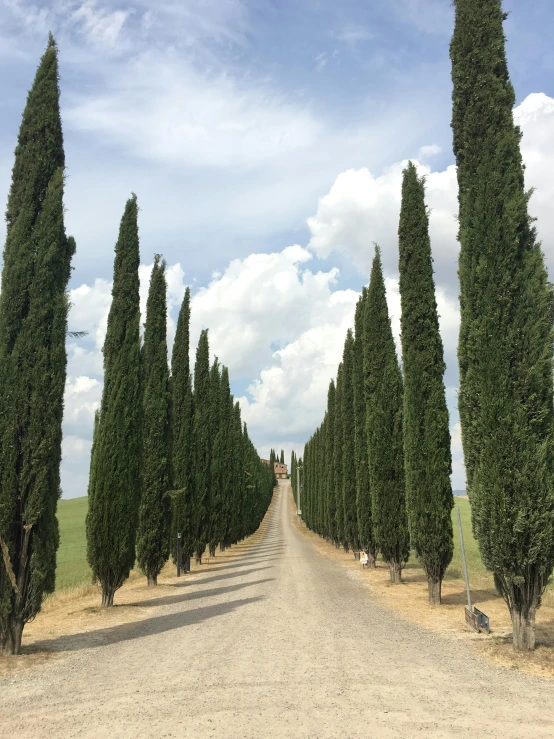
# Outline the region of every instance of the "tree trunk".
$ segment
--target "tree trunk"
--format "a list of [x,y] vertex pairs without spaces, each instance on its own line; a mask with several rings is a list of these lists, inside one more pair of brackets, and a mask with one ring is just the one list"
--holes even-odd
[[513,645],[516,650],[535,650],[535,615],[536,609],[531,607],[527,615],[512,608],[511,615],[513,630]]
[[7,656],[20,655],[21,651],[22,633],[23,633],[24,623],[19,620],[11,619],[8,625],[8,632],[5,639],[3,641],[3,654]]
[[401,576],[402,568],[399,562],[392,561],[389,563],[390,573],[390,582],[396,584],[401,583]]
[[224,552],[226,547],[225,548],[225,544],[221,543],[220,546],[220,551],[223,552]]
[[196,564],[201,565],[202,563],[202,558],[198,556],[195,557],[196,563]]
[[153,575],[149,574],[147,576],[147,581],[148,587],[158,586],[157,585],[157,575]]
[[367,555],[368,559],[367,566],[369,568],[376,568],[376,559],[375,555],[371,552],[367,550]]
[[210,557],[215,557],[216,551],[216,547],[214,546],[210,546],[209,551]]
[[441,591],[442,581],[429,577],[428,580],[428,598],[429,604],[434,605],[441,605]]
[[102,607],[113,607],[113,605],[115,590],[107,586],[102,586]]

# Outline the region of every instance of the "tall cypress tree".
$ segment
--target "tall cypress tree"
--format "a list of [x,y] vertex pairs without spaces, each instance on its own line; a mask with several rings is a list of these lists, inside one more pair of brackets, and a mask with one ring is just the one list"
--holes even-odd
[[194,439],[193,434],[194,410],[189,356],[190,346],[189,330],[190,322],[190,288],[187,288],[180,310],[172,353],[170,386],[171,390],[171,482],[175,492],[173,507],[171,538],[172,553],[175,563],[177,556],[176,546],[177,534],[181,534],[181,545],[182,553],[185,558],[192,556],[196,539],[193,524],[195,517]]
[[373,523],[376,543],[385,561],[389,563],[391,582],[400,582],[402,569],[409,556],[409,538],[405,502],[405,485],[402,418],[403,386],[389,317],[379,248],[376,247],[367,297],[366,316],[366,349],[364,359],[364,370],[367,399],[367,415],[370,485],[371,490]]
[[410,162],[403,175],[402,196],[399,230],[402,359],[404,374],[404,411],[403,418],[406,485],[406,498],[411,544],[427,575],[429,600],[430,604],[440,604],[442,579],[453,555],[453,536],[451,514],[453,500],[450,477],[451,471],[451,452],[448,415],[443,378],[445,368],[435,295],[428,218],[424,195],[424,180],[418,177],[416,167]]
[[371,509],[371,499],[369,479],[366,397],[364,382],[364,349],[366,340],[365,335],[364,317],[367,300],[367,288],[364,287],[356,307],[355,320],[355,338],[353,350],[354,355],[353,364],[354,399],[355,409],[354,413],[355,443],[356,495],[358,534],[360,546],[368,555],[368,565],[374,567],[377,554],[377,549],[374,536]]
[[135,542],[140,494],[140,469],[142,454],[142,404],[140,362],[140,326],[138,207],[134,194],[126,204],[115,249],[114,274],[111,304],[104,347],[104,383],[100,414],[96,431],[89,484],[89,507],[86,520],[87,540],[87,557],[94,577],[102,586],[102,606],[112,606],[115,592],[128,577],[135,560]]
[[284,454],[284,450],[281,450],[280,461],[281,464],[284,464],[285,459]]
[[335,510],[336,544],[337,547],[345,542],[344,529],[343,480],[344,476],[343,455],[343,428],[342,395],[344,390],[343,371],[343,364],[339,363],[335,393],[334,434],[335,435],[334,452],[334,489],[333,493],[335,500]]
[[24,111],[17,144],[6,216],[7,228],[0,302],[0,500],[0,648],[7,654],[19,653],[24,625],[38,613],[45,595],[54,590],[56,558],[59,539],[56,509],[60,493],[61,431],[66,365],[65,341],[68,307],[66,294],[75,242],[65,234],[63,207],[64,152],[59,103],[57,47],[51,34],[46,51],[42,58]]
[[344,377],[344,385],[341,399],[342,403],[343,429],[342,441],[343,449],[343,479],[342,483],[343,499],[344,531],[344,544],[346,550],[351,549],[359,552],[359,544],[356,503],[356,477],[355,454],[355,429],[354,406],[353,348],[354,342],[352,331],[348,329],[344,347],[343,359]]
[[554,564],[554,532],[552,338],[550,299],[544,260],[529,214],[520,149],[521,132],[513,123],[514,91],[508,74],[501,0],[455,0],[455,28],[451,46],[453,89],[453,129],[459,191],[459,239],[461,247],[459,262],[461,321],[458,353],[460,369],[459,409],[473,527],[485,565],[494,573],[495,583],[510,609],[515,647],[531,649],[535,646],[535,614]]
[[141,496],[137,537],[137,561],[147,577],[149,586],[157,585],[157,577],[169,556],[171,513],[169,493],[170,477],[170,406],[169,373],[167,357],[167,319],[165,261],[160,262],[160,255],[155,255],[149,290],[142,357],[143,417],[143,450],[141,464]]
[[327,476],[325,493],[327,497],[327,535],[330,541],[336,544],[338,540],[337,534],[336,503],[335,489],[336,485],[335,447],[337,439],[335,429],[336,407],[336,390],[334,380],[331,380],[329,385],[328,394],[328,424],[326,436],[326,444]]
[[219,392],[215,397],[219,404],[218,419],[218,428],[214,441],[212,453],[211,472],[212,503],[211,507],[212,527],[210,547],[215,554],[216,545],[221,544],[224,550],[227,540],[227,533],[230,527],[230,522],[232,499],[232,419],[233,399],[230,392],[228,368],[223,366],[221,372],[219,387]]
[[[220,429],[221,397],[221,374],[219,362],[216,356],[210,371],[210,388],[208,424],[209,434],[208,438],[209,448],[208,452],[210,476],[209,476],[206,518],[207,522],[206,538],[209,548],[210,556],[215,556],[215,552],[218,542],[216,531],[220,524],[219,517],[223,515],[223,507],[222,490],[216,487],[211,475],[215,442]],[[218,452],[220,456],[224,455],[223,446],[225,442],[222,439],[221,448]]]
[[198,561],[200,561],[208,541],[208,516],[211,458],[211,431],[210,427],[211,393],[208,330],[203,330],[200,336],[196,354],[196,359],[194,373],[194,431],[195,453],[195,500],[193,525],[194,533],[194,550]]

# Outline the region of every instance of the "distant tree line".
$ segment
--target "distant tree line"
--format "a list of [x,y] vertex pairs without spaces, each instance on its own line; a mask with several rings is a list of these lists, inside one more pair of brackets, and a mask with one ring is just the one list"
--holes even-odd
[[[104,385],[101,406],[96,415],[90,467],[87,554],[95,580],[101,584],[103,605],[112,606],[114,595],[137,562],[152,586],[171,552],[175,558],[177,534],[181,537],[183,557],[230,546],[256,530],[270,502],[275,481],[272,469],[260,461],[230,390],[228,368],[210,362],[207,330],[200,336],[193,382],[189,366],[190,290],[186,292],[179,319],[170,373],[167,360],[165,263],[156,255],[151,277],[143,342],[140,337],[138,208],[135,195],[126,203],[115,251],[113,291],[104,350]],[[65,163],[61,118],[57,47],[51,34],[27,100],[18,137],[6,215],[7,227],[0,301],[0,652],[19,654],[24,625],[39,613],[44,598],[54,590],[59,535],[56,508],[59,499],[63,404],[67,360],[65,344],[69,308],[67,289],[76,242],[65,233],[63,198]]]

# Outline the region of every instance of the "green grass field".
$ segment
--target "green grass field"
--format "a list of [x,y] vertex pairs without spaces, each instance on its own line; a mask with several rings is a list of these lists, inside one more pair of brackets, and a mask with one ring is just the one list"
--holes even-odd
[[[85,518],[87,513],[88,497],[58,501],[58,516],[60,527],[60,544],[56,580],[56,587],[58,591],[91,583],[91,572],[86,560]],[[492,578],[483,566],[477,544],[472,535],[470,516],[470,506],[467,500],[455,497],[455,506],[460,506],[470,581],[474,585],[483,585],[485,580],[492,582]],[[463,578],[463,570],[456,513],[454,508],[453,517],[455,549],[453,560],[447,572],[447,578]],[[415,557],[412,556],[408,566],[418,567]]]
[[88,507],[88,497],[83,497],[74,499],[59,501],[57,512],[60,529],[60,545],[57,556],[56,591],[64,590],[86,584],[91,583],[91,573],[86,558],[85,519]]
[[477,541],[473,538],[471,523],[471,508],[468,500],[463,498],[455,497],[455,506],[452,512],[452,518],[454,534],[454,540],[455,548],[452,562],[447,571],[447,578],[463,578],[464,576],[461,552],[458,522],[456,508],[459,507],[461,516],[465,550],[469,577],[472,584],[482,584],[485,579],[492,585],[492,575],[487,571],[482,562],[478,547]]

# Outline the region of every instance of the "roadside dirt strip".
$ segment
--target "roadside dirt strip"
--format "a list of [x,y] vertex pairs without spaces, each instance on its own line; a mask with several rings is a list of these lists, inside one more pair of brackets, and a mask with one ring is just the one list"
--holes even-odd
[[554,737],[554,682],[493,667],[472,656],[460,644],[403,621],[374,602],[367,590],[340,565],[317,552],[292,524],[288,482],[281,481],[264,536],[255,546],[237,547],[237,554],[211,564],[194,577],[175,582],[175,594],[150,601],[149,617],[141,621],[43,642],[41,648],[63,652],[63,656],[26,672],[0,679],[0,735],[7,737],[106,737],[115,738],[170,737],[253,739],[287,737],[374,739],[421,737]]

